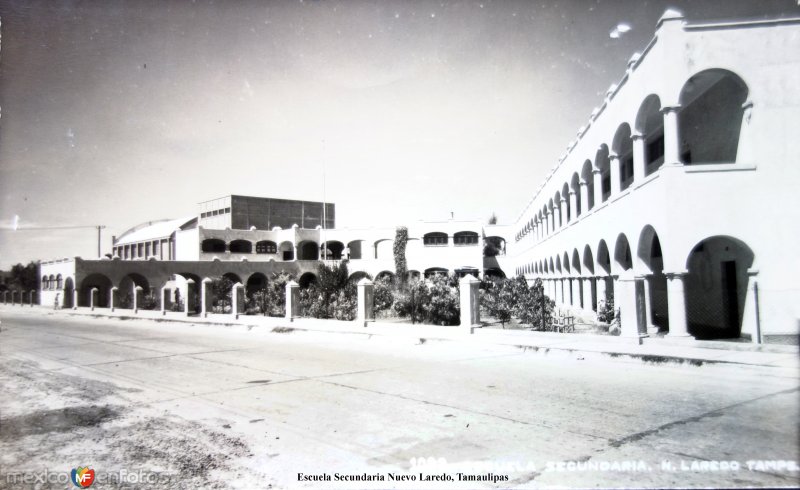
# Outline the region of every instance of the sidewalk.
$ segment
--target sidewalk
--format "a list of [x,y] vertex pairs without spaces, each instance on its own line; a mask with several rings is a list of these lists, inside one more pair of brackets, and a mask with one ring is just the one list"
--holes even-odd
[[635,339],[614,336],[477,328],[470,334],[460,327],[444,327],[429,325],[415,325],[386,322],[369,322],[365,328],[353,321],[323,320],[302,317],[289,322],[286,318],[240,315],[238,320],[229,314],[209,314],[207,318],[196,316],[185,317],[182,313],[141,310],[136,314],[130,309],[118,309],[113,312],[106,308],[99,308],[93,311],[86,307],[69,310],[2,304],[0,313],[23,314],[55,314],[67,316],[85,316],[224,326],[265,333],[287,329],[303,331],[387,337],[422,343],[429,341],[451,341],[515,347],[551,356],[564,355],[579,359],[592,358],[619,358],[654,363],[670,363],[694,366],[711,365],[733,365],[766,367],[784,371],[787,375],[800,377],[800,359],[798,346],[786,345],[761,345],[745,343],[707,342],[691,340],[681,341],[653,338],[640,345]]

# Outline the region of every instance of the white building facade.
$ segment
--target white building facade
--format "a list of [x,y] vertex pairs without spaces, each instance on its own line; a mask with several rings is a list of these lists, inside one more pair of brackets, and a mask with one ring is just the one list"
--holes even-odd
[[633,55],[621,80],[610,87],[604,99],[539,188],[517,221],[509,249],[517,273],[544,280],[550,296],[558,303],[589,312],[611,298],[620,312],[623,335],[638,336],[659,331],[675,338],[743,338],[755,341],[797,341],[800,306],[797,283],[800,265],[797,255],[785,250],[798,240],[800,160],[796,121],[800,115],[800,19],[691,25],[676,11],[667,11],[658,23],[654,38],[642,52]]

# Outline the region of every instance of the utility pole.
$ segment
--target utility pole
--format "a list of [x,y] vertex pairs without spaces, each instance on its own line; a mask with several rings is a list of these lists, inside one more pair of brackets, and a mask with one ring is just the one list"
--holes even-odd
[[98,258],[102,258],[101,245],[101,230],[107,226],[103,225],[98,225],[96,226],[97,232],[97,254]]

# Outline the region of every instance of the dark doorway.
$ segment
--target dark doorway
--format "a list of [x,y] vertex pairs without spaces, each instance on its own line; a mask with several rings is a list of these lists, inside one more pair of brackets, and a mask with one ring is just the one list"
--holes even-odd
[[737,285],[736,262],[731,260],[721,262],[721,269],[722,301],[725,326],[731,337],[739,337],[738,327],[739,311],[737,292]]

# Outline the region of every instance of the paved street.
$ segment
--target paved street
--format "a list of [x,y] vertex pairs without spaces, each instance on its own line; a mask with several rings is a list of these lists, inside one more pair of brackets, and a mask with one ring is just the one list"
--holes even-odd
[[[200,486],[352,488],[601,487],[748,487],[798,486],[798,373],[776,368],[739,366],[648,365],[640,361],[545,355],[508,347],[440,341],[419,343],[386,338],[293,331],[262,333],[235,327],[189,325],[166,322],[72,317],[36,309],[24,311],[0,310],[0,380],[4,395],[0,400],[0,487],[20,487],[21,472],[65,472],[87,464],[99,474],[124,471],[160,472],[165,479],[151,486],[193,488]],[[374,481],[336,480],[336,474],[361,478],[372,475]]]

